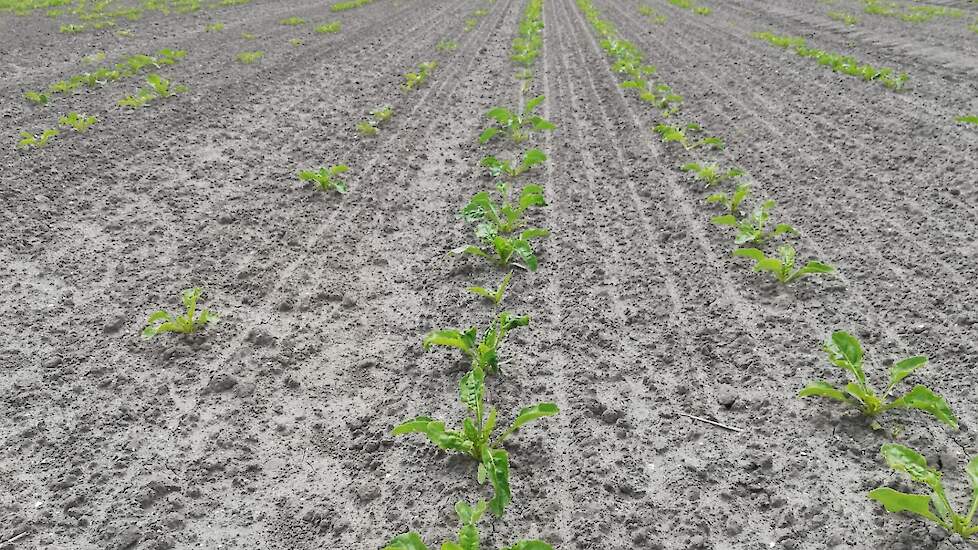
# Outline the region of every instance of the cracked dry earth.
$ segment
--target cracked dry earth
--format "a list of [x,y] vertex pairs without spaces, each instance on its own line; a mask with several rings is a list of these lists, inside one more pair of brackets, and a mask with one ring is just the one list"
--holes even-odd
[[[540,270],[515,275],[503,306],[533,319],[504,343],[505,374],[490,381],[488,398],[506,420],[526,404],[553,400],[562,412],[523,430],[508,443],[514,499],[504,518],[482,523],[485,549],[537,537],[563,549],[967,549],[971,545],[906,515],[886,514],[865,493],[881,484],[909,490],[878,456],[886,436],[839,406],[794,397],[808,379],[841,376],[829,369],[820,345],[832,330],[848,330],[862,339],[872,377],[894,359],[923,353],[931,362],[917,377],[949,400],[962,426],[951,432],[922,414],[896,412],[889,427],[941,469],[959,508],[970,493],[963,467],[978,452],[974,369],[978,352],[978,128],[954,123],[955,116],[978,113],[978,36],[966,28],[978,15],[975,3],[944,1],[968,15],[914,24],[862,13],[862,1],[703,0],[713,13],[704,17],[661,0],[593,0],[593,4],[686,100],[678,120],[699,123],[728,144],[713,159],[745,168],[757,197],[776,199],[778,219],[796,226],[799,255],[832,263],[839,273],[779,287],[731,256],[730,231],[712,225],[702,186],[677,167],[701,157],[661,143],[651,131],[662,116],[624,91],[583,12],[572,0],[545,0],[543,50],[524,93],[509,56],[527,0],[381,0],[333,15],[320,0],[255,0],[248,4],[125,22],[130,38],[105,30],[61,35],[57,18],[0,12],[1,181],[0,288],[5,296],[0,346],[0,549],[379,549],[394,535],[411,529],[436,542],[455,533],[454,501],[491,493],[476,484],[471,463],[435,450],[416,436],[393,438],[391,427],[421,413],[460,422],[456,385],[466,366],[455,352],[421,350],[421,338],[433,328],[484,326],[491,309],[464,288],[497,285],[501,273],[473,260],[445,255],[471,236],[456,212],[472,194],[492,186],[478,161],[494,149],[476,143],[487,109],[545,95],[540,111],[558,130],[531,139],[550,159],[528,177],[544,186],[549,205],[532,216],[553,234],[539,243]],[[165,48],[187,50],[186,58],[160,72],[190,92],[131,112],[115,105],[140,84],[133,78],[31,106],[22,95],[83,71],[82,57],[102,50],[110,61]],[[815,46],[910,74],[903,93],[842,75],[751,37],[758,30],[806,37]],[[197,335],[139,338],[145,319],[154,309],[176,309],[180,290],[197,285],[222,321]],[[15,151],[17,132],[47,128],[69,110],[94,114],[100,122],[83,136],[64,132],[42,150]],[[324,194],[296,181],[296,170],[337,163],[349,164],[349,195]],[[396,113],[376,138],[361,138],[352,126],[383,103]],[[426,87],[403,93],[403,74],[432,59],[439,64]],[[850,11],[861,20],[851,27],[826,17],[831,10]],[[312,24],[340,20],[338,34],[315,34]],[[234,62],[237,52],[264,50],[256,64]],[[668,17],[660,26],[638,12],[643,4]],[[738,433],[688,418],[688,413],[743,430]],[[293,15],[311,22],[298,28],[279,24]],[[458,43],[452,52],[435,49],[446,38]],[[226,24],[222,33],[204,32],[212,21]]]

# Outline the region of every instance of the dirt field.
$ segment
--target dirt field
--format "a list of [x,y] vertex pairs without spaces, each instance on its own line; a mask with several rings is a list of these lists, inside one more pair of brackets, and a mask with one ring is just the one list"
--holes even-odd
[[[879,447],[889,440],[917,449],[942,471],[953,503],[966,511],[971,492],[964,466],[978,453],[974,370],[978,360],[978,126],[954,122],[978,109],[978,3],[940,0],[965,14],[915,23],[863,12],[864,0],[702,0],[713,12],[702,16],[662,0],[592,0],[594,6],[685,101],[670,120],[622,87],[598,35],[574,0],[544,0],[542,50],[524,91],[510,55],[528,0],[381,0],[333,14],[325,1],[257,0],[187,13],[154,13],[101,30],[58,32],[72,17],[0,12],[0,223],[0,288],[5,296],[0,347],[0,549],[379,549],[398,533],[417,530],[431,546],[456,534],[455,501],[493,496],[476,482],[472,461],[437,450],[419,435],[392,437],[393,426],[424,413],[459,425],[458,382],[469,366],[455,350],[422,351],[421,340],[433,328],[486,326],[494,307],[464,290],[472,284],[495,288],[505,271],[447,251],[470,242],[472,230],[457,214],[472,195],[493,186],[479,159],[539,147],[550,159],[519,180],[544,185],[548,205],[530,216],[552,236],[535,242],[541,267],[515,273],[502,307],[532,318],[499,348],[505,371],[488,382],[487,398],[507,423],[525,405],[552,400],[562,411],[520,431],[508,441],[513,499],[503,518],[482,520],[483,548],[500,548],[522,538],[539,538],[559,549],[966,549],[972,545],[908,514],[889,514],[865,495],[879,485],[921,492],[886,466]],[[732,256],[733,230],[713,224],[703,185],[678,167],[702,159],[744,168],[755,200],[774,198],[776,218],[799,229],[792,242],[801,258],[827,261],[838,273],[781,285]],[[862,339],[869,376],[881,388],[891,361],[919,353],[931,362],[911,378],[947,398],[961,426],[954,432],[919,411],[889,412],[882,431],[842,405],[795,396],[809,379],[844,380],[827,361],[821,345],[833,330],[847,330]],[[51,97],[47,105],[32,105],[23,94],[92,69],[81,58],[104,51],[106,63],[166,48],[187,51],[186,57],[157,71],[189,91],[133,111],[116,104],[146,83],[140,76]],[[752,37],[759,30],[807,38],[810,45],[910,75],[903,92],[845,75]],[[546,97],[538,112],[557,126],[522,145],[477,142],[491,107],[519,105],[538,94]],[[139,337],[151,311],[178,309],[181,290],[197,285],[221,321],[198,334]],[[686,150],[659,140],[654,125],[695,122],[727,143],[723,151]],[[96,115],[99,122],[84,134],[64,130],[45,147],[16,150],[19,131],[39,132],[70,111]],[[323,193],[296,178],[299,169],[348,164],[349,194]],[[384,103],[396,113],[375,138],[360,136],[353,126]],[[438,64],[427,85],[405,93],[403,75],[430,60]],[[265,53],[255,64],[234,60],[245,50]],[[315,33],[315,25],[341,21],[339,33]],[[827,12],[851,12],[856,25],[830,19]],[[668,19],[658,24],[638,10],[643,5]],[[733,431],[684,416],[695,415],[742,431]]]

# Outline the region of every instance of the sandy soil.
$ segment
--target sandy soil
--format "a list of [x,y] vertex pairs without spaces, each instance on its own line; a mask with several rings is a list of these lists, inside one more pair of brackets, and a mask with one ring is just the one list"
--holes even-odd
[[[501,274],[473,260],[445,256],[467,240],[470,229],[455,215],[468,197],[492,184],[477,165],[483,154],[509,151],[476,143],[486,109],[545,94],[541,113],[559,128],[530,142],[551,156],[545,168],[527,177],[545,186],[549,204],[533,220],[553,233],[540,246],[540,271],[515,277],[504,307],[533,319],[503,346],[506,374],[490,383],[490,399],[507,421],[522,405],[554,400],[562,412],[520,433],[510,444],[514,502],[503,519],[484,523],[484,548],[496,548],[522,537],[541,537],[558,548],[741,549],[965,549],[969,545],[905,516],[884,514],[864,493],[882,484],[899,486],[878,455],[884,436],[838,406],[793,397],[810,378],[832,376],[819,346],[831,330],[846,329],[861,337],[875,376],[892,359],[924,353],[932,363],[918,378],[948,398],[962,424],[952,433],[920,414],[896,413],[901,439],[941,466],[959,503],[969,493],[962,468],[978,451],[974,442],[978,251],[978,131],[953,122],[954,116],[977,113],[978,36],[966,29],[978,6],[956,3],[970,18],[914,24],[861,14],[861,2],[708,1],[712,15],[698,16],[659,0],[594,0],[595,5],[687,101],[677,120],[699,123],[728,142],[724,152],[687,154],[661,143],[650,130],[662,117],[622,90],[591,28],[573,1],[546,0],[544,46],[531,89],[521,94],[509,56],[525,0],[383,0],[335,15],[321,2],[256,0],[247,5],[127,23],[132,39],[105,32],[62,35],[54,18],[0,14],[0,119],[10,146],[1,146],[0,287],[6,296],[0,344],[0,549],[375,548],[409,528],[436,542],[455,532],[451,503],[473,494],[490,496],[474,479],[471,463],[440,453],[416,437],[390,437],[392,426],[419,413],[459,420],[456,387],[466,365],[449,351],[422,352],[421,337],[435,327],[485,325],[490,308],[463,290],[473,284],[495,286]],[[711,225],[702,187],[676,167],[706,157],[745,168],[758,196],[776,199],[778,218],[799,228],[798,252],[837,265],[840,275],[778,288],[731,257],[730,232]],[[187,58],[160,71],[190,92],[132,113],[114,105],[141,84],[134,78],[31,107],[21,95],[85,70],[81,57],[103,50],[109,61],[166,47],[187,50]],[[819,47],[910,73],[909,89],[899,94],[837,73],[750,37],[759,30],[804,36]],[[141,340],[138,333],[153,309],[175,309],[180,290],[197,285],[222,321],[198,336]],[[44,149],[20,153],[12,148],[19,130],[50,127],[68,110],[96,114],[101,122],[84,136],[64,133]],[[343,162],[351,166],[349,195],[326,195],[296,181],[296,170]],[[376,139],[360,138],[352,126],[383,103],[396,114]],[[401,91],[402,74],[431,59],[439,63],[429,85],[411,94]],[[837,8],[861,15],[852,28],[824,16]],[[337,20],[344,26],[338,35],[316,35],[312,24]],[[644,2],[669,18],[656,26],[637,13]],[[266,52],[261,62],[244,66],[233,57],[246,49]],[[744,430],[736,434],[682,415],[704,416]],[[469,32],[463,24],[478,9],[489,10]],[[312,22],[300,28],[278,24],[292,15]],[[451,53],[435,50],[443,37],[459,43]],[[215,21],[226,23],[222,34],[203,31]]]

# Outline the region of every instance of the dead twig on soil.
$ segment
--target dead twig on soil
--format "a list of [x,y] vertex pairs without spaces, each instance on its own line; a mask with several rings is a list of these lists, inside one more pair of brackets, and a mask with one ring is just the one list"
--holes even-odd
[[4,545],[15,542],[16,541],[28,535],[30,531],[25,531],[15,536],[2,542],[0,545]]
[[728,425],[715,421],[701,417],[682,412],[680,412],[677,414],[696,420],[703,422],[731,431],[738,433],[742,433],[744,431],[742,429]]

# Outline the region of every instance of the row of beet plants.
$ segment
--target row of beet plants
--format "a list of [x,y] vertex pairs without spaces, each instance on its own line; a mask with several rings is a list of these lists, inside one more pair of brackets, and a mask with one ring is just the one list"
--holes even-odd
[[[679,122],[683,98],[657,76],[656,68],[645,63],[643,55],[635,45],[620,38],[614,26],[603,19],[590,0],[575,0],[600,40],[601,46],[612,61],[612,70],[622,75],[621,87],[635,92],[640,100],[656,107],[662,119],[654,130],[664,144],[675,148],[685,157],[678,169],[689,174],[707,190],[706,203],[721,211],[710,219],[713,224],[730,229],[733,234],[734,256],[753,260],[755,271],[768,272],[781,284],[795,283],[806,276],[835,273],[833,266],[817,260],[798,262],[794,248],[784,241],[800,234],[792,225],[773,221],[775,200],[765,199],[746,205],[751,196],[751,184],[744,170],[735,166],[725,166],[717,159],[708,157],[710,152],[723,150],[726,142],[720,137],[708,134],[697,122]],[[897,390],[905,380],[928,363],[927,357],[918,355],[894,362],[888,369],[886,386],[880,391],[871,383],[864,367],[864,354],[859,340],[845,331],[833,331],[824,346],[830,364],[844,372],[847,379],[838,385],[821,379],[809,383],[798,392],[799,398],[820,397],[851,407],[867,418],[872,429],[883,431],[879,418],[895,409],[913,409],[928,415],[951,429],[957,430],[958,422],[946,400],[927,386],[917,384],[902,393]],[[941,483],[941,473],[929,465],[920,453],[897,443],[882,444],[881,453],[888,466],[928,488],[925,494],[904,493],[887,486],[871,490],[867,497],[880,503],[888,512],[907,512],[928,520],[966,539],[978,533],[974,520],[978,507],[978,456],[970,461],[965,470],[973,489],[968,508],[959,513],[950,502]]]
[[[487,113],[493,124],[479,135],[481,145],[510,144],[507,153],[488,154],[479,162],[493,183],[490,189],[475,194],[461,209],[460,216],[473,225],[473,242],[452,250],[452,254],[485,259],[494,270],[504,273],[501,282],[494,288],[472,286],[468,290],[482,297],[494,307],[487,327],[449,328],[435,330],[424,336],[423,349],[451,348],[464,355],[471,366],[458,382],[458,398],[464,414],[461,423],[454,426],[444,420],[424,415],[407,420],[393,429],[394,436],[420,435],[443,451],[459,454],[471,460],[476,483],[492,487],[491,499],[476,499],[474,504],[463,500],[454,504],[460,525],[456,540],[443,542],[441,550],[477,550],[480,544],[478,524],[488,510],[496,518],[502,518],[513,498],[510,482],[510,459],[505,444],[529,424],[559,412],[556,404],[547,402],[527,406],[513,414],[507,425],[502,419],[509,414],[490,405],[490,384],[493,378],[503,376],[503,366],[513,362],[501,360],[501,351],[510,332],[529,325],[531,318],[500,309],[508,287],[516,273],[536,272],[539,264],[532,243],[549,235],[548,230],[532,226],[530,220],[533,210],[547,205],[541,185],[520,182],[548,159],[540,148],[523,148],[537,133],[554,129],[554,125],[534,113],[545,98],[537,96],[520,109],[494,108]],[[532,67],[542,48],[542,0],[530,0],[520,22],[518,35],[513,44],[512,60],[520,66],[521,96],[532,78]],[[393,537],[384,550],[428,550],[422,537],[415,531]],[[526,539],[509,546],[506,550],[553,550],[550,545],[540,540]]]

